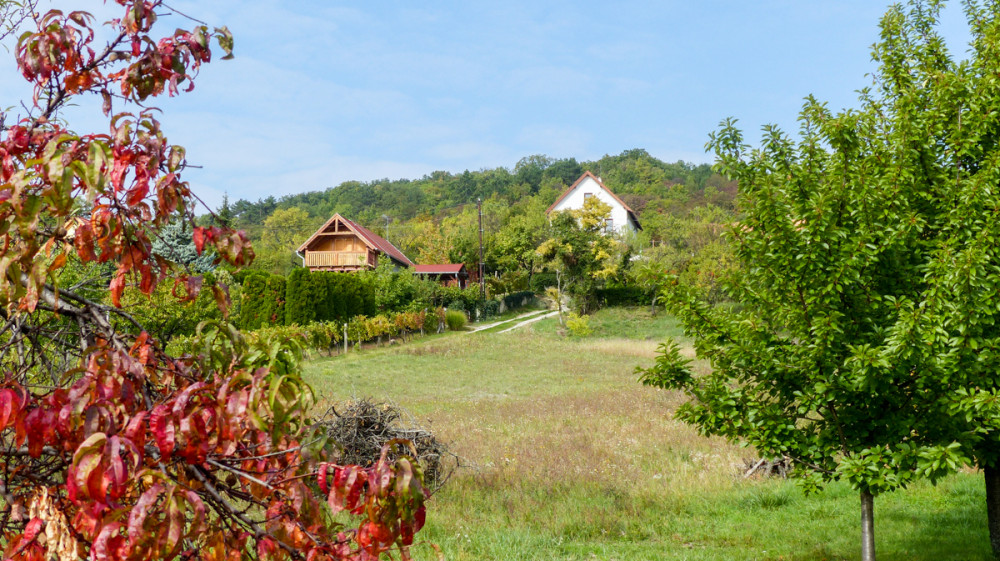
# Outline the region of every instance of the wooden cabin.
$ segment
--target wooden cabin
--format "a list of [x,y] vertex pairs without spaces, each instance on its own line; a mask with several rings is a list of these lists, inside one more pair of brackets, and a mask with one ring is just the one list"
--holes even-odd
[[376,268],[380,258],[389,259],[397,267],[407,268],[415,265],[401,251],[386,240],[360,225],[338,214],[337,213],[298,248],[297,252],[303,259],[303,265],[314,271],[327,271],[348,272]]
[[445,286],[457,286],[463,289],[468,286],[469,274],[464,264],[429,264],[425,265],[415,265],[414,270],[414,274],[432,280],[434,280]]

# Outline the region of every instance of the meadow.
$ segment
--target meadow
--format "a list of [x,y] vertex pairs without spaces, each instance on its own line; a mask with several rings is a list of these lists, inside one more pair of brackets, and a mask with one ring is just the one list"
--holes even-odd
[[[468,463],[428,503],[427,525],[418,538],[438,545],[448,560],[791,560],[810,561],[859,558],[858,495],[845,484],[831,484],[822,493],[807,496],[789,480],[741,477],[754,451],[700,435],[694,429],[671,418],[683,395],[638,385],[634,368],[651,364],[659,344],[666,336],[684,338],[674,319],[666,315],[651,316],[648,309],[606,309],[591,317],[592,336],[577,338],[563,336],[554,317],[512,332],[447,333],[403,345],[308,361],[305,374],[325,406],[360,397],[391,401],[408,410],[420,424],[432,430]],[[880,560],[990,560],[982,476],[964,472],[936,484],[918,483],[908,489],[876,498],[876,538]],[[414,548],[417,559],[436,559],[435,550],[425,545]]]

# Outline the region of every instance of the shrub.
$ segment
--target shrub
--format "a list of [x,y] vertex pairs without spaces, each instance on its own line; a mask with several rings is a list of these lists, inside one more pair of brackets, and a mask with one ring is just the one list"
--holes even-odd
[[447,310],[445,319],[448,329],[452,331],[459,331],[464,329],[467,322],[467,318],[464,312],[452,310]]
[[544,292],[546,288],[556,286],[557,284],[557,278],[555,273],[547,272],[542,273],[537,273],[532,276],[529,285],[529,290],[534,293],[539,293]]
[[503,298],[501,309],[505,311],[517,309],[526,306],[535,300],[535,294],[530,291],[523,291],[510,294]]
[[501,305],[500,301],[495,299],[487,300],[481,303],[479,310],[482,318],[491,318],[496,316],[499,314]]
[[326,280],[323,273],[312,273],[306,268],[296,268],[288,277],[286,289],[285,324],[290,325],[307,325],[315,321],[324,319],[327,302],[327,289]]
[[285,280],[283,277],[266,273],[256,273],[251,275],[246,275],[242,288],[241,303],[237,323],[241,329],[250,330],[268,326],[284,325]]
[[589,316],[583,315],[582,316],[571,312],[566,321],[566,326],[572,336],[581,337],[589,336],[593,333],[593,329],[589,325]]
[[429,310],[424,314],[423,321],[423,329],[425,333],[434,333],[438,332],[439,320],[436,310]]
[[633,306],[646,305],[651,301],[652,292],[637,286],[620,286],[597,289],[595,294],[598,301],[605,306]]

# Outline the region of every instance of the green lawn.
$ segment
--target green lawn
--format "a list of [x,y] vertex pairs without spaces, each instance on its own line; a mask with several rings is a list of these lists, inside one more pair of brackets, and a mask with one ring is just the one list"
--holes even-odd
[[[820,495],[806,496],[792,483],[779,480],[742,480],[737,474],[751,451],[703,437],[670,416],[683,397],[637,384],[634,367],[651,363],[662,337],[682,334],[670,316],[650,317],[647,309],[601,311],[590,319],[595,334],[585,338],[563,338],[554,317],[510,333],[450,333],[399,346],[309,362],[305,374],[326,405],[354,397],[389,399],[406,408],[475,467],[461,472],[429,501],[428,525],[419,537],[440,546],[448,560],[618,559],[737,560],[833,560],[858,558],[858,496],[845,485],[833,485]],[[962,473],[933,486],[925,483],[876,499],[876,535],[879,560],[989,560],[982,476]],[[430,547],[417,548],[418,559],[436,558]]]

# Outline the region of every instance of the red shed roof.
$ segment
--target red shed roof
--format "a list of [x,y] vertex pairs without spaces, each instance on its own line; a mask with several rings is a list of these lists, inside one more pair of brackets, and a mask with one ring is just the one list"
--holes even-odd
[[306,250],[312,241],[323,232],[332,224],[339,219],[347,227],[361,238],[370,248],[379,250],[405,266],[414,266],[414,263],[410,260],[397,248],[392,244],[383,238],[375,234],[366,228],[342,216],[338,212],[322,226],[304,243],[299,247],[298,251],[302,251]]
[[464,264],[424,264],[414,266],[416,273],[429,274],[457,274],[463,271],[465,268]]

